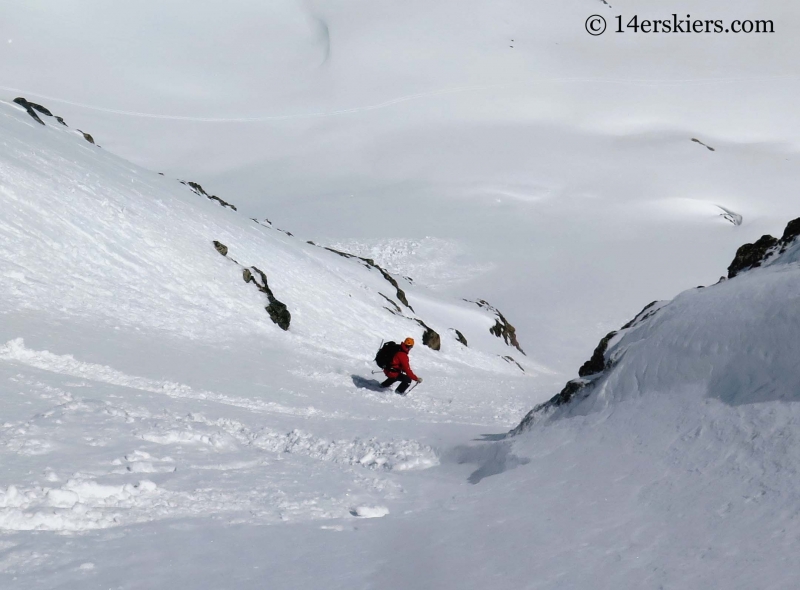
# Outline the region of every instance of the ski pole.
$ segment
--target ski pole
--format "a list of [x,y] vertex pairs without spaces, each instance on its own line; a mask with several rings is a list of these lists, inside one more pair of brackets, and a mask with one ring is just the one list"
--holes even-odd
[[413,386],[405,392],[405,395],[409,394],[418,384],[419,386],[419,381],[415,382]]

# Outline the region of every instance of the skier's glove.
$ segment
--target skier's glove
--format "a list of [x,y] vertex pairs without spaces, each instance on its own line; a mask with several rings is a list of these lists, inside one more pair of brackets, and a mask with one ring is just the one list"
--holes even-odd
[[423,379],[422,378],[418,378],[417,381],[418,383],[422,383]]

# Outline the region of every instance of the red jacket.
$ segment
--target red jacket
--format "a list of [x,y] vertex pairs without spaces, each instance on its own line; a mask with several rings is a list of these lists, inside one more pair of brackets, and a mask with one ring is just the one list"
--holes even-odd
[[418,377],[414,374],[409,365],[408,348],[401,344],[401,349],[395,354],[388,368],[384,370],[385,375],[390,378],[395,378],[399,376],[401,372],[404,373],[413,380],[417,381]]

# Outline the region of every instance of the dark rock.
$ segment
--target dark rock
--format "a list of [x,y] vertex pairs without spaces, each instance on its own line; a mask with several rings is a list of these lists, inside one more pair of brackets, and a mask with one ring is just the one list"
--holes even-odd
[[515,364],[522,372],[525,372],[524,368],[512,357],[507,355],[508,356],[502,356],[501,358],[507,362]]
[[[13,102],[25,108],[27,113],[35,120],[41,124],[45,125],[44,121],[38,116],[41,114],[50,117],[54,117],[61,125],[68,126],[61,116],[54,116],[50,110],[36,103],[31,102],[22,97],[17,97]],[[78,130],[88,142],[95,145],[95,142],[93,138],[90,134]]]
[[25,108],[27,113],[36,121],[43,125],[45,125],[44,121],[38,116],[41,114],[50,117],[54,117],[61,125],[68,126],[62,117],[53,115],[51,111],[42,105],[29,101],[22,97],[16,97],[13,102]]
[[591,358],[580,367],[579,372],[579,376],[584,377],[596,374],[602,372],[606,367],[605,354],[609,342],[617,333],[616,331],[612,331],[603,338],[595,349]]
[[728,268],[728,279],[733,278],[743,271],[759,267],[775,252],[783,253],[800,235],[800,217],[789,222],[779,240],[770,235],[764,235],[754,243],[741,246],[737,251],[734,260]]
[[179,181],[183,184],[190,187],[197,195],[203,196],[210,200],[218,202],[221,206],[229,208],[237,212],[237,207],[214,195],[211,195],[206,192],[200,184],[192,181]]
[[441,349],[441,339],[440,335],[423,321],[417,318],[409,318],[417,322],[424,330],[422,340],[423,345],[427,346],[433,350],[438,351]]
[[557,408],[571,402],[576,395],[587,387],[591,383],[586,381],[578,379],[568,382],[560,392],[548,401],[534,407],[522,420],[518,426],[509,432],[509,435],[517,435],[529,429],[539,420],[545,417]]
[[709,146],[703,142],[696,138],[692,138],[691,141],[699,144],[705,147],[710,151],[715,151],[715,148]]
[[374,260],[357,256],[356,255],[341,251],[328,247],[324,247],[324,249],[346,258],[350,258],[359,260],[369,268],[373,268],[381,273],[384,279],[392,285],[395,289],[397,299],[406,307],[412,311],[414,311],[408,302],[405,292],[400,287],[396,280],[386,271],[374,262]]
[[393,301],[388,297],[382,293],[379,292],[379,295],[382,297],[392,305],[394,309],[397,314],[401,314],[401,308]]
[[654,301],[644,307],[634,318],[623,326],[620,330],[624,330],[629,328],[645,320],[658,311],[658,310],[653,308],[659,301]]
[[217,251],[223,256],[227,256],[228,252],[228,247],[220,242],[218,241],[213,241],[214,246]]
[[[595,349],[591,358],[579,368],[579,379],[574,379],[568,382],[560,392],[547,401],[534,407],[510,434],[518,434],[529,428],[537,421],[547,416],[557,408],[571,402],[580,391],[582,400],[589,396],[595,385],[602,377],[604,373],[614,366],[613,360],[607,361],[605,357],[609,342],[619,332],[613,331],[603,337]],[[661,308],[656,306],[658,302],[654,301],[646,306],[630,321],[623,326],[620,331],[628,329],[638,325],[655,315]]]
[[255,284],[258,289],[268,297],[269,305],[265,308],[273,322],[286,332],[290,328],[291,315],[286,305],[275,298],[273,292],[269,287],[266,274],[255,266],[243,270],[243,277],[246,282]]
[[[288,231],[274,226],[274,225],[270,220],[265,218],[264,223],[255,218],[251,218],[254,222],[262,226],[279,231],[291,237],[295,235]],[[313,245],[317,245],[310,241],[305,242]]]
[[481,299],[477,301],[473,301],[465,299],[463,300],[470,303],[474,303],[480,307],[492,311],[497,317],[495,325],[490,328],[490,333],[499,338],[502,338],[507,345],[512,346],[524,355],[526,355],[519,344],[516,335],[516,329],[511,325],[500,311],[486,301]]
[[468,346],[467,340],[463,334],[459,331],[459,330],[455,329],[454,330],[456,334],[456,338],[459,342],[465,346]]
[[778,245],[778,240],[770,235],[764,235],[754,243],[741,246],[737,251],[733,261],[728,268],[728,279],[733,278],[742,271],[761,266],[762,263],[768,254],[774,247]]
[[13,102],[25,108],[27,113],[36,121],[42,125],[46,125],[45,124],[35,111],[32,103],[21,97],[16,97]]
[[279,301],[275,300],[265,308],[273,322],[279,326],[282,330],[287,331],[289,330],[291,319],[291,315],[286,305]]
[[[286,305],[275,297],[269,286],[266,274],[255,266],[248,268],[243,268],[243,280],[247,283],[253,283],[259,291],[265,294],[269,302],[265,309],[274,323],[286,332],[290,328],[291,315]],[[213,241],[215,249],[222,255],[227,257],[228,251],[228,247],[218,241]],[[238,261],[228,258],[233,262],[238,265]]]
[[782,245],[786,246],[799,236],[800,236],[800,218],[790,221],[787,225],[781,239]]
[[422,339],[423,344],[427,346],[433,350],[438,351],[441,349],[441,338],[439,334],[432,329],[428,327],[423,334]]
[[27,103],[34,109],[40,113],[50,117],[54,117],[53,116],[52,112],[48,109],[39,104],[31,102]]
[[[545,418],[556,408],[572,402],[580,391],[580,398],[584,399],[590,395],[596,384],[601,382],[604,374],[614,365],[614,360],[607,361],[605,357],[609,342],[616,333],[612,331],[602,339],[593,353],[592,358],[583,365],[579,371],[580,379],[572,380],[556,395],[546,402],[533,408],[510,434],[518,434],[530,428],[535,422]],[[746,270],[758,267],[779,248],[782,253],[800,237],[800,218],[789,222],[780,240],[768,235],[763,236],[753,244],[745,244],[737,250],[736,256],[728,269],[729,273],[728,278],[721,277],[719,282],[723,282]],[[634,327],[649,319],[661,309],[655,301],[645,307],[635,318],[623,326],[622,331]]]
[[207,197],[211,200],[213,200],[218,202],[224,207],[230,208],[235,211],[237,210],[236,206],[233,205],[214,195]]
[[553,406],[557,407],[569,403],[575,395],[577,393],[584,389],[588,384],[588,382],[580,380],[572,380],[565,385],[565,386],[551,401]]
[[493,327],[490,329],[490,333],[498,337],[502,337],[506,344],[513,346],[525,355],[518,342],[516,336],[515,329],[500,313],[500,316]]

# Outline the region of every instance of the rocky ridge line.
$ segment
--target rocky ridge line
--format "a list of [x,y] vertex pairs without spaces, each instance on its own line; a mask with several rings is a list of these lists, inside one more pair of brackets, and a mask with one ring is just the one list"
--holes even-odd
[[[39,115],[40,114],[45,116],[54,118],[63,126],[68,127],[68,126],[62,117],[53,115],[51,111],[40,104],[29,101],[23,97],[17,97],[12,101],[16,104],[24,108],[26,111],[34,120],[42,125],[46,125]],[[77,131],[82,134],[85,140],[94,145],[96,145],[93,136],[78,129]]]

